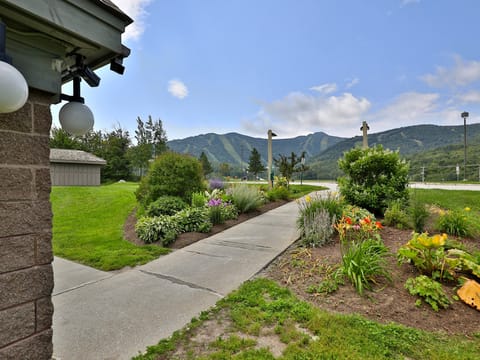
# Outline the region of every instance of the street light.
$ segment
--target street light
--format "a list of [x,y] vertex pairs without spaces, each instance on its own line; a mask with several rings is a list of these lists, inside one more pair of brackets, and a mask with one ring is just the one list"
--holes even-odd
[[466,128],[466,120],[469,116],[469,113],[467,112],[462,112],[461,117],[463,118],[464,122],[464,181],[466,181],[466,172],[467,154],[467,147]]
[[267,143],[268,151],[268,161],[267,170],[268,172],[267,177],[270,189],[271,188],[273,187],[273,181],[272,162],[272,137],[278,136],[275,133],[274,134],[270,128],[267,133],[268,135],[268,145]]

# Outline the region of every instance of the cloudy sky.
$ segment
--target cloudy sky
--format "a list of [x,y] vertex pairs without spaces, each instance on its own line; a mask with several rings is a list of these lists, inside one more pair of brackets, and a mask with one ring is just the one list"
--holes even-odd
[[[134,133],[137,117],[161,119],[170,140],[211,132],[221,133],[236,132],[264,138],[269,128],[284,138],[322,131],[332,135],[347,137],[359,135],[362,121],[367,121],[372,133],[417,124],[462,125],[461,111],[470,111],[469,123],[480,123],[480,20],[480,0],[168,0],[112,0],[136,21],[123,35],[123,41],[133,52],[124,62],[127,71],[121,76],[111,72],[108,67],[95,71],[102,79],[98,89],[82,85],[82,94],[95,116],[95,129],[109,130],[118,125]],[[71,93],[71,83],[64,86],[64,93]],[[58,111],[60,106],[55,106],[53,112],[55,124]]]

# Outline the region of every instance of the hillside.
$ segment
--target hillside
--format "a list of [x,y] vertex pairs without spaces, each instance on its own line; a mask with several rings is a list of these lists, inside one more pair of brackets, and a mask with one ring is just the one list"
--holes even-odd
[[[212,133],[177,140],[173,140],[166,143],[171,150],[181,153],[188,153],[198,158],[203,150],[208,158],[213,164],[224,163],[228,163],[232,165],[244,165],[248,163],[250,154],[253,148],[257,149],[261,155],[263,163],[267,163],[267,138],[256,138],[236,133],[230,133],[221,135]],[[273,156],[278,156],[278,154],[289,154],[292,152],[299,154],[305,151],[307,159],[311,158],[344,139],[339,137],[330,136],[321,132],[288,139],[278,139],[274,138],[272,142],[272,148]]]
[[[398,150],[402,156],[408,159],[412,162],[412,174],[417,171],[419,167],[413,160],[417,159],[422,159],[422,163],[428,165],[431,157],[436,154],[443,154],[438,157],[443,157],[442,166],[453,166],[458,162],[463,165],[463,135],[464,129],[463,125],[455,126],[418,125],[395,129],[379,133],[369,134],[369,146],[374,146],[380,144],[385,148],[393,150]],[[362,139],[360,135],[337,143],[312,159],[311,162],[312,173],[319,178],[336,178],[341,175],[337,165],[338,159],[343,156],[343,153],[353,147],[362,145]],[[474,156],[474,151],[473,145],[478,144],[480,137],[480,124],[467,125],[467,144],[471,145],[472,156]],[[461,161],[459,161],[458,156],[454,157],[449,146],[455,145],[461,148]],[[469,157],[473,160],[475,157]],[[413,168],[415,164],[416,169]]]

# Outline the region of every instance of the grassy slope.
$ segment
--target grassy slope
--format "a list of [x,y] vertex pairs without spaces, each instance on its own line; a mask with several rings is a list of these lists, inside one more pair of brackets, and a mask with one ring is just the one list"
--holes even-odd
[[167,252],[167,250],[154,246],[148,246],[138,247],[123,239],[123,225],[128,215],[133,209],[135,205],[135,198],[134,194],[137,184],[126,183],[124,184],[115,184],[97,187],[52,187],[51,199],[53,212],[53,249],[55,255],[75,261],[104,270],[113,270],[148,262]]

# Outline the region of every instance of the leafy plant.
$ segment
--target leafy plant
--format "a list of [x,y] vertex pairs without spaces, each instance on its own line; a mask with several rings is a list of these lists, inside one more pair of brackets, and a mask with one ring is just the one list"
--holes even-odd
[[386,258],[389,254],[388,249],[380,239],[369,239],[359,242],[350,242],[347,246],[346,250],[342,257],[341,271],[350,281],[360,295],[363,294],[364,289],[371,290],[371,283],[375,283],[377,278],[381,276],[391,281],[391,277],[387,269],[387,263]]
[[151,217],[155,216],[166,215],[172,215],[181,210],[185,209],[188,206],[180,197],[165,195],[160,197],[149,205],[146,211],[146,215]]
[[336,218],[331,218],[327,210],[323,209],[319,209],[315,212],[310,212],[301,218],[303,222],[301,226],[303,234],[302,235],[302,240],[305,245],[311,247],[316,247],[321,246],[331,241],[334,230],[333,226]]
[[384,224],[388,226],[393,226],[399,229],[404,229],[409,227],[409,220],[408,215],[404,209],[403,209],[401,201],[396,200],[396,201],[391,202],[385,212],[384,217]]
[[163,215],[162,216],[152,217],[144,217],[139,219],[136,224],[135,228],[137,235],[140,239],[146,243],[151,243],[161,241],[162,246],[166,246],[173,242],[176,238],[176,237],[180,232],[180,230],[173,218],[171,216]]
[[257,188],[242,184],[241,185],[234,186],[229,189],[230,191],[229,195],[230,195],[233,203],[241,213],[245,213],[253,211],[259,208],[262,203],[262,198]]
[[402,201],[408,200],[408,166],[406,162],[400,159],[398,152],[393,152],[388,150],[384,150],[382,146],[378,145],[379,146],[365,149],[355,148],[345,153],[343,159],[340,159],[338,163],[339,167],[346,175],[339,178],[338,182],[341,193],[347,202],[367,209],[377,215],[383,214],[389,203],[394,200],[399,199]]
[[187,208],[179,212],[172,216],[172,217],[177,224],[181,232],[198,232],[207,233],[211,230],[212,224],[209,215],[208,210],[205,206],[201,208]]
[[205,196],[204,192],[195,192],[193,193],[192,194],[192,199],[191,204],[192,202],[192,207],[204,207],[207,201],[207,197]]
[[238,210],[235,205],[232,204],[228,202],[223,202],[221,209],[224,220],[230,220],[237,219],[238,217]]
[[446,261],[445,246],[447,238],[447,234],[428,236],[428,233],[414,233],[412,239],[406,244],[399,248],[397,255],[399,263],[412,262],[415,266],[422,274],[431,276],[434,279],[442,280],[445,279],[453,279],[455,274],[454,269],[451,269]]
[[267,191],[266,193],[266,197],[269,201],[284,200],[288,200],[290,197],[290,192],[286,187],[280,186],[276,186],[272,189]]
[[471,235],[470,226],[465,210],[449,210],[451,211],[446,211],[440,214],[437,225],[437,229],[450,235],[462,237],[466,237]]
[[[444,291],[441,284],[425,275],[421,275],[415,278],[408,278],[405,284],[405,287],[411,295],[417,295],[424,299],[424,301],[430,305],[434,311],[438,311],[439,307],[446,308],[452,303]],[[417,305],[421,305],[421,299],[417,304]]]

